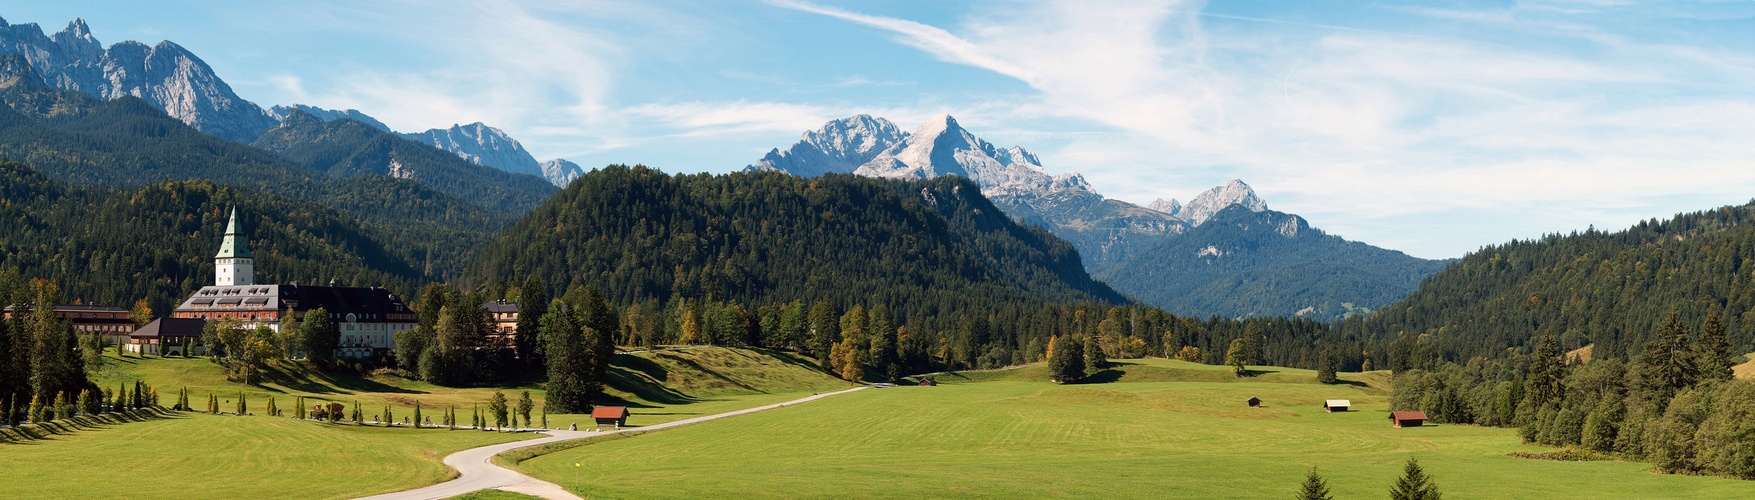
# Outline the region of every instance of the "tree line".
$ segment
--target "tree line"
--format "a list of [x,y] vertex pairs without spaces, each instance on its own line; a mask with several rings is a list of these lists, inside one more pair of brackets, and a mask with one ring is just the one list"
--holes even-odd
[[1566,358],[1553,335],[1544,337],[1533,353],[1493,359],[1477,358],[1465,364],[1447,363],[1433,370],[1411,369],[1396,376],[1392,407],[1399,410],[1422,410],[1434,421],[1518,428],[1523,441],[1619,455],[1652,462],[1662,471],[1755,479],[1755,398],[1755,383],[1732,378],[1733,354],[1726,339],[1726,327],[1717,316],[1707,316],[1694,336],[1677,313],[1670,313],[1633,358],[1595,355],[1587,362],[1578,357]]

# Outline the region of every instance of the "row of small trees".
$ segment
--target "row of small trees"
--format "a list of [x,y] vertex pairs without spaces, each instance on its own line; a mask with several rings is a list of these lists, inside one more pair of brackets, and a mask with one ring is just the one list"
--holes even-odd
[[[501,391],[495,391],[486,403],[487,409],[477,405],[472,409],[470,426],[483,430],[491,424],[501,431],[511,425],[516,426],[521,417],[523,427],[530,427],[533,422],[533,414],[538,406],[529,391],[522,391],[517,401],[512,403]],[[344,419],[343,411],[333,411],[324,404],[310,405],[304,396],[295,396],[293,418],[303,420],[320,420],[337,423]],[[430,424],[435,427],[457,428],[456,406],[448,406],[441,412],[439,424]],[[416,400],[412,410],[411,425],[417,428],[425,426],[424,405]],[[395,425],[393,406],[386,404],[380,415],[374,415],[374,420],[385,426]],[[215,393],[209,393],[204,412],[214,414],[221,414],[221,397]],[[355,400],[350,420],[357,425],[366,425],[367,421],[361,405]],[[247,394],[240,392],[236,395],[235,415],[248,415]],[[275,397],[269,396],[264,408],[267,416],[282,416]],[[177,407],[189,411],[194,411],[189,403],[188,389],[179,390]],[[137,383],[136,395],[142,390],[149,391],[152,399],[141,402],[156,405],[156,390]],[[543,427],[547,427],[547,407],[543,406],[539,421]]]

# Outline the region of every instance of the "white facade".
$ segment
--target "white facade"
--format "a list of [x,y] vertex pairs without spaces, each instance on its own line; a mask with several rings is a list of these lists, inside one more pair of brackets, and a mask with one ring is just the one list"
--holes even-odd
[[216,286],[237,286],[254,285],[253,278],[253,258],[218,258],[215,260],[216,266]]

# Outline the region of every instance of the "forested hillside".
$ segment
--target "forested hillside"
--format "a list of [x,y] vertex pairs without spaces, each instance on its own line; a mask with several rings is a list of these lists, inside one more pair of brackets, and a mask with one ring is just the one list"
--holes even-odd
[[936,311],[955,311],[967,304],[1015,300],[1064,302],[1080,300],[1123,301],[1121,296],[1085,274],[1073,247],[1043,230],[1018,226],[979,195],[979,189],[964,178],[900,183],[838,174],[807,180],[781,174],[669,175],[649,168],[612,166],[589,173],[532,213],[484,252],[469,274],[477,282],[535,274],[556,285],[575,283],[600,286],[614,302],[709,296],[745,302],[779,302],[827,297],[842,303],[878,297]]
[[1097,275],[1118,290],[1179,315],[1242,317],[1300,316],[1326,320],[1369,311],[1399,299],[1416,288],[1425,276],[1442,268],[1444,262],[1415,258],[1402,253],[1343,239],[1312,228],[1299,216],[1272,211],[1255,212],[1234,204],[1200,225]]
[[251,145],[278,154],[282,157],[333,177],[346,178],[369,175],[382,175],[415,180],[425,185],[504,213],[521,214],[544,202],[557,188],[541,177],[513,173],[472,163],[428,145],[406,139],[350,119],[325,122],[301,110],[291,110],[279,126],[262,133]]
[[1674,310],[1683,325],[1700,325],[1709,315],[1720,315],[1736,353],[1751,350],[1751,315],[1755,306],[1755,204],[1678,215],[1667,221],[1649,220],[1619,232],[1588,231],[1485,247],[1434,275],[1414,293],[1365,320],[1340,323],[1343,332],[1390,339],[1405,331],[1421,337],[1420,346],[1431,354],[1454,360],[1495,354],[1511,347],[1531,348],[1543,335],[1555,335],[1563,352],[1594,343],[1595,356],[1629,358],[1656,336],[1662,321]]
[[126,307],[144,297],[161,316],[194,289],[213,283],[213,259],[226,224],[225,210],[236,205],[256,256],[255,273],[258,282],[323,284],[332,279],[354,286],[384,286],[408,297],[422,282],[420,270],[387,250],[386,245],[351,219],[313,202],[218,185],[207,181],[167,181],[131,189],[71,186],[49,179],[20,162],[0,161],[0,267],[16,267],[25,276],[47,279],[61,286],[66,299]]
[[389,248],[433,275],[441,277],[460,270],[466,260],[515,219],[512,215],[488,210],[412,180],[370,175],[341,179],[289,162],[271,153],[204,134],[129,96],[106,102],[82,93],[48,88],[32,73],[6,72],[17,67],[13,58],[0,58],[0,118],[0,157],[30,164],[43,175],[68,184],[134,188],[166,180],[202,180],[317,202],[361,221],[384,240],[398,242]]

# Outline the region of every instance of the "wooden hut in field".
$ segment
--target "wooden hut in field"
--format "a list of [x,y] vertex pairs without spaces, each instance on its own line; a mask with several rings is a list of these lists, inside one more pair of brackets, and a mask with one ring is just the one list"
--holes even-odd
[[1245,401],[1249,408],[1259,408],[1262,402],[1260,398],[1252,396]]
[[922,378],[918,383],[919,386],[928,387],[932,387],[937,385],[936,380],[929,378]]
[[1422,426],[1427,417],[1423,412],[1417,411],[1392,411],[1389,418],[1395,428]]
[[1324,407],[1329,413],[1340,412],[1348,412],[1351,405],[1349,400],[1325,400]]
[[592,412],[592,416],[597,426],[612,426],[618,429],[624,425],[629,413],[626,407],[595,407]]

